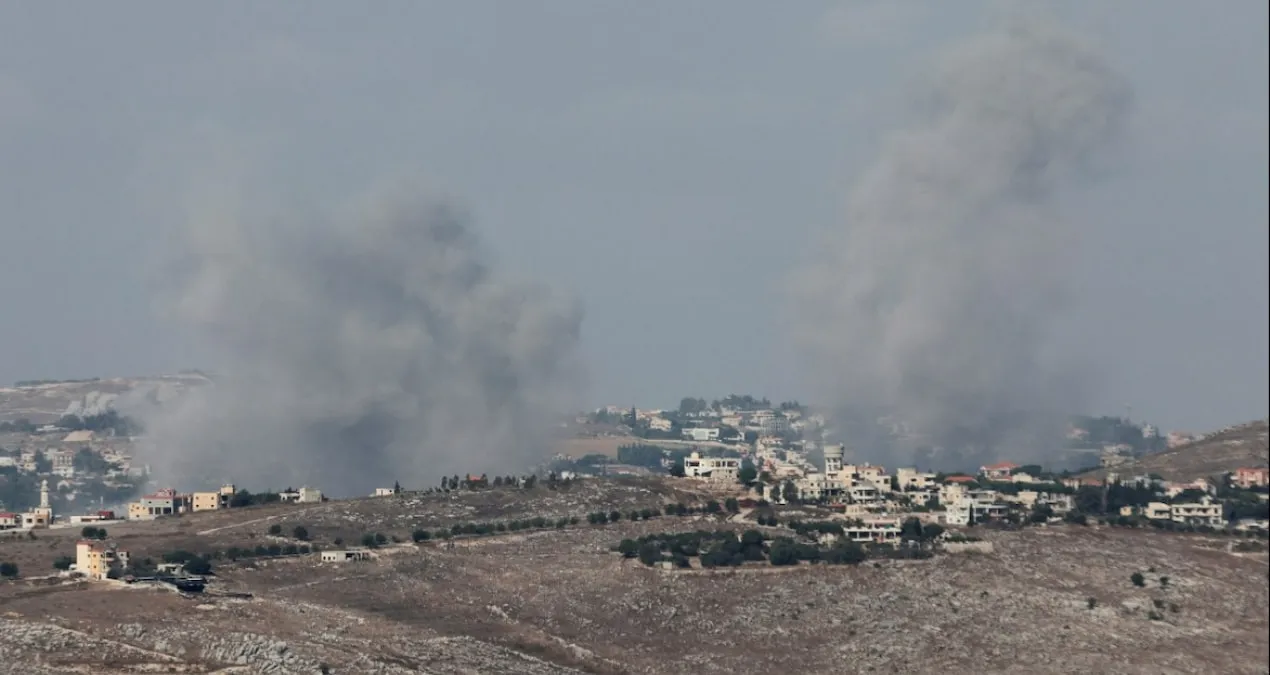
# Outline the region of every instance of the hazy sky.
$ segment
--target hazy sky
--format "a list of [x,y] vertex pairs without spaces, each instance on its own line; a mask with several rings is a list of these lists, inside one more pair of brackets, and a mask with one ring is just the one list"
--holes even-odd
[[[4,3],[0,16],[0,380],[150,373],[200,365],[151,311],[162,237],[188,216],[189,193],[228,178],[249,183],[263,210],[323,211],[400,174],[422,174],[466,204],[504,272],[548,283],[583,300],[591,402],[673,406],[680,396],[751,392],[777,398],[799,396],[799,378],[781,327],[780,284],[822,229],[842,222],[845,193],[905,105],[905,91],[930,51],[984,23],[989,4],[829,2],[381,2],[372,3],[120,2]],[[1268,408],[1267,3],[1142,0],[1056,3],[1060,16],[1101,44],[1135,89],[1131,140],[1088,189],[1062,205],[1069,217],[1092,221],[1102,236],[1085,242],[1082,264],[1070,271],[1082,301],[1061,338],[1067,349],[1087,351],[1106,377],[1091,408],[1148,419],[1170,428],[1202,429],[1265,415]]]

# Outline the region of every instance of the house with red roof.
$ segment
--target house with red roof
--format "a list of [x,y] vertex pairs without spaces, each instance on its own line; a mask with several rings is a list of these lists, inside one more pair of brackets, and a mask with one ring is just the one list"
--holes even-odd
[[1001,480],[1010,481],[1012,472],[1019,468],[1019,465],[1008,462],[1001,462],[996,464],[980,467],[980,473],[990,480]]
[[945,477],[943,482],[946,484],[963,484],[975,482],[975,477],[964,475],[952,475]]

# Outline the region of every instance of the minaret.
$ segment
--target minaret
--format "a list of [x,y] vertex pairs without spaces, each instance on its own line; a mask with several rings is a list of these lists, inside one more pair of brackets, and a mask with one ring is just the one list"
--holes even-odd
[[49,488],[47,479],[44,479],[41,484],[40,493],[40,509],[50,509],[49,496]]

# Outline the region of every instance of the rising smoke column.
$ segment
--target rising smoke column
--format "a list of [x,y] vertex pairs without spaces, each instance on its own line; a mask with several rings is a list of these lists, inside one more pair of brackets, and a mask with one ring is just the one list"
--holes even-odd
[[308,483],[338,495],[361,494],[396,481],[415,488],[433,484],[443,475],[468,472],[511,473],[542,457],[551,414],[567,404],[578,373],[577,345],[582,314],[574,304],[555,300],[542,288],[504,283],[491,272],[464,215],[444,201],[392,194],[376,200],[346,220],[332,225],[253,223],[224,219],[191,228],[181,243],[179,273],[172,279],[166,306],[213,354],[214,385],[201,388],[147,421],[155,444],[149,459],[161,476],[181,484],[216,484],[223,479],[258,489]]
[[879,158],[850,192],[846,222],[831,234],[818,257],[795,277],[796,334],[814,368],[822,394],[839,408],[897,415],[937,445],[959,450],[945,464],[970,465],[996,453],[1037,459],[1041,449],[1030,437],[1075,408],[1081,379],[1047,359],[1048,337],[1068,298],[1066,281],[1079,228],[1057,216],[1054,197],[1071,185],[1092,155],[1113,140],[1122,126],[1131,96],[1126,82],[1084,42],[1046,23],[1017,21],[952,48],[938,60],[925,82],[914,123],[887,138]]

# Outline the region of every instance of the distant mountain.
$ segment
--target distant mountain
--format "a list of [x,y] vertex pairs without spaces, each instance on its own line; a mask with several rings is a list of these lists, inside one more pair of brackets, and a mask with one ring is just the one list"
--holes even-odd
[[1109,469],[1099,469],[1085,475],[1100,477],[1111,471],[1123,476],[1146,474],[1157,474],[1168,480],[1181,481],[1221,474],[1242,467],[1263,467],[1270,464],[1270,450],[1267,420],[1263,419],[1222,429],[1196,441],[1144,456],[1131,463]]
[[52,423],[65,414],[87,416],[142,403],[160,404],[165,401],[178,397],[190,388],[205,385],[212,381],[205,375],[195,371],[181,374],[139,377],[105,378],[87,380],[22,382],[10,387],[0,387],[0,422],[26,419],[35,424]]

